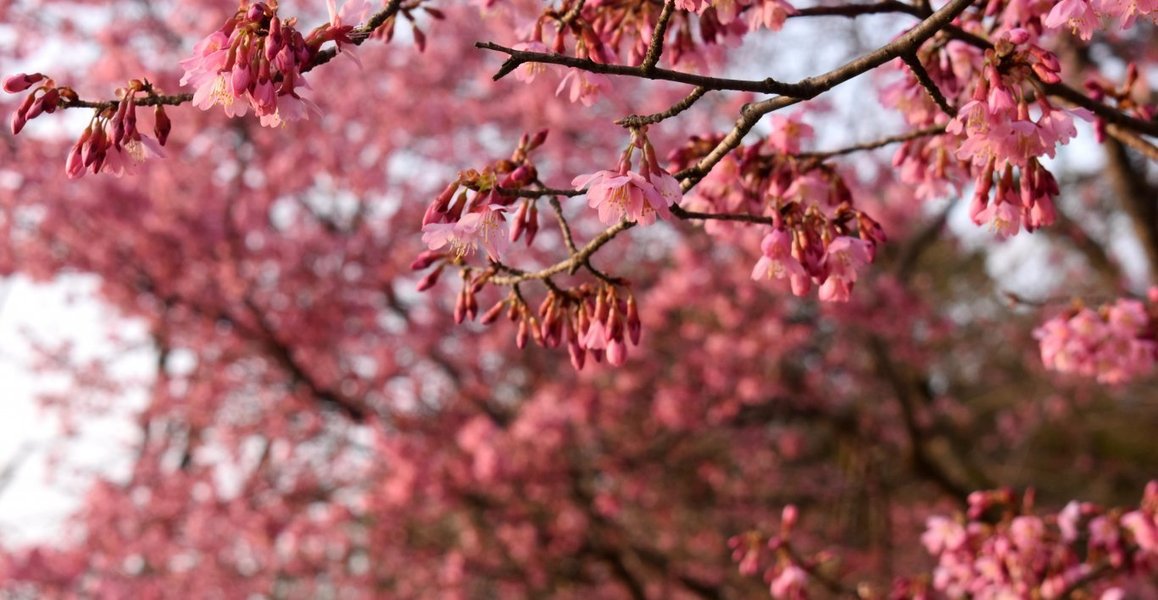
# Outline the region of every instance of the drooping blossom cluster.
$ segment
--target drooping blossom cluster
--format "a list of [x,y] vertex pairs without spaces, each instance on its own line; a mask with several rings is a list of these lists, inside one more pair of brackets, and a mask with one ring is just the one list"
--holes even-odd
[[[971,100],[960,108],[957,115],[947,126],[948,132],[965,138],[957,152],[957,157],[971,162],[976,177],[969,213],[976,224],[989,223],[999,236],[1008,237],[1023,229],[1030,231],[1052,224],[1056,216],[1053,201],[1058,192],[1056,180],[1039,162],[1039,157],[1055,155],[1057,146],[1065,144],[1076,135],[1074,117],[1091,120],[1093,116],[1084,109],[1066,109],[1053,106],[1038,82],[1058,83],[1060,67],[1056,56],[1032,42],[1032,33],[1023,29],[1014,29],[1000,38],[992,49],[986,51],[982,76],[972,91]],[[1033,109],[1040,113],[1035,120],[1032,115]],[[1030,97],[1027,86],[1036,92]],[[1020,173],[1014,178],[1015,167]]]
[[[631,143],[623,153],[616,170],[603,170],[575,177],[572,183],[576,190],[586,190],[586,196],[590,207],[597,210],[600,222],[610,224],[626,219],[644,225],[653,224],[657,218],[667,220],[671,218],[671,206],[677,205],[682,197],[680,183],[659,164],[652,146],[643,130],[634,130]],[[642,155],[638,172],[632,171],[632,155],[638,150]]]
[[1158,3],[1154,0],[1061,0],[1055,4],[1042,21],[1043,26],[1052,29],[1068,29],[1083,40],[1090,40],[1103,21],[1113,19],[1118,21],[1120,29],[1125,29],[1133,25],[1138,17],[1148,17],[1152,20],[1158,19]]
[[[787,279],[794,294],[807,296],[814,284],[819,286],[819,298],[826,301],[847,301],[860,269],[874,260],[876,246],[885,240],[883,230],[874,219],[854,206],[852,194],[838,171],[818,158],[800,154],[801,144],[812,136],[812,128],[795,116],[787,117],[774,116],[770,121],[773,130],[764,141],[741,147],[736,158],[728,157],[699,184],[688,203],[688,208],[718,213],[745,213],[766,220],[773,230],[764,235],[760,245],[761,254],[752,272],[752,279]],[[691,143],[673,153],[673,159],[680,166],[688,165],[714,145],[715,140],[694,139]],[[709,232],[731,235],[737,226],[709,221]]]
[[1039,341],[1042,360],[1048,369],[1095,378],[1100,382],[1113,384],[1121,383],[1152,373],[1158,358],[1158,320],[1155,316],[1154,302],[1158,301],[1158,289],[1152,289],[1149,305],[1134,299],[1120,299],[1095,310],[1082,307],[1051,319],[1035,330],[1034,335]]
[[933,573],[933,587],[951,597],[994,598],[1065,598],[1078,588],[1101,594],[1100,598],[1124,598],[1155,591],[1153,578],[1158,565],[1158,480],[1147,484],[1139,508],[1126,511],[1105,509],[1091,503],[1070,502],[1059,514],[1042,517],[1032,514],[1033,493],[1026,493],[1020,502],[1010,490],[975,492],[968,497],[968,511],[962,518],[930,517],[922,541],[927,551],[939,561]]
[[[115,103],[97,107],[88,125],[70,151],[66,163],[66,172],[69,178],[81,177],[86,171],[94,173],[105,172],[118,176],[150,157],[164,157],[162,146],[166,143],[172,125],[162,104],[156,101],[156,91],[148,81],[132,80],[126,88],[116,90],[119,100]],[[40,73],[14,75],[5,81],[4,90],[10,93],[22,92],[39,83],[13,115],[12,132],[18,135],[28,121],[40,115],[54,113],[62,102],[75,102],[78,95],[70,88],[57,86],[53,80]],[[141,132],[137,124],[138,96],[143,94],[154,102],[153,136]]]
[[274,127],[286,122],[306,118],[318,108],[302,94],[309,87],[304,78],[320,48],[325,42],[334,42],[340,50],[352,43],[353,24],[362,18],[370,7],[365,0],[351,0],[336,11],[333,0],[329,4],[331,20],[304,36],[296,29],[296,18],[282,19],[277,14],[277,1],[245,3],[217,30],[196,44],[192,56],[180,62],[184,72],[180,84],[195,88],[193,104],[205,111],[219,104],[230,117],[243,116],[251,106],[264,126]]

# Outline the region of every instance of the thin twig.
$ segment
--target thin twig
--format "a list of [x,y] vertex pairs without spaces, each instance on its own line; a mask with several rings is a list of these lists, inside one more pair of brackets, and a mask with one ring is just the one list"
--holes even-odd
[[623,220],[607,229],[578,251],[568,258],[553,265],[536,272],[520,272],[520,274],[506,277],[493,277],[489,282],[495,285],[510,285],[534,279],[542,280],[554,275],[571,269],[574,264],[581,263],[587,259],[604,245],[612,240],[620,233],[635,226],[635,221]]
[[641,127],[647,125],[654,124],[675,116],[691,107],[696,102],[706,94],[709,90],[703,87],[696,87],[690,94],[666,110],[661,112],[648,115],[630,115],[616,121],[615,123],[629,129]]

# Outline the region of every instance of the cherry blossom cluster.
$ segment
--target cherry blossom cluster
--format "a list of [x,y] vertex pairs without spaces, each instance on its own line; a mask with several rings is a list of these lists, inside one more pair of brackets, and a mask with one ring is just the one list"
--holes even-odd
[[[736,155],[728,157],[702,181],[689,201],[688,207],[727,213],[744,213],[764,218],[772,228],[760,241],[761,255],[752,272],[752,279],[787,279],[794,294],[806,296],[814,284],[819,286],[819,299],[827,301],[848,301],[859,270],[874,259],[876,246],[885,240],[883,229],[872,217],[854,206],[851,191],[836,169],[815,158],[800,155],[801,143],[812,136],[812,128],[795,117],[773,116],[771,120],[772,132],[764,141],[740,148]],[[688,164],[702,152],[712,147],[714,140],[693,139],[691,143],[672,154],[676,163]],[[730,228],[715,223],[709,231],[730,232]]]
[[[116,90],[119,100],[115,104],[97,107],[90,122],[72,148],[66,161],[66,173],[71,178],[81,177],[86,171],[94,173],[105,172],[118,176],[150,157],[164,157],[162,146],[166,143],[172,125],[161,103],[154,104],[153,136],[141,132],[137,123],[138,96],[143,95],[155,100],[157,91],[148,81],[132,80],[126,88]],[[12,129],[17,135],[28,121],[40,115],[55,112],[62,101],[77,101],[77,95],[71,88],[56,86],[54,81],[39,73],[15,75],[5,80],[4,90],[11,93],[23,92],[37,83],[42,83],[28,95],[13,117]]]
[[[590,208],[597,209],[600,222],[610,224],[625,219],[644,225],[651,225],[659,218],[666,220],[671,218],[671,206],[678,204],[683,196],[679,182],[658,163],[654,148],[647,139],[645,129],[632,131],[632,141],[623,153],[615,170],[602,170],[576,177],[572,182],[576,190],[585,190]],[[638,172],[632,171],[632,156],[638,150],[642,155]]]
[[[982,74],[972,92],[970,101],[960,108],[956,117],[947,125],[947,131],[965,138],[956,153],[959,158],[970,161],[976,176],[969,213],[976,224],[989,223],[999,236],[1008,237],[1023,229],[1030,231],[1052,224],[1056,216],[1052,198],[1059,192],[1055,178],[1037,162],[1041,156],[1054,156],[1058,145],[1066,144],[1076,133],[1073,117],[1092,120],[1092,115],[1084,109],[1065,109],[1056,107],[1049,101],[1040,84],[1060,82],[1060,66],[1055,56],[1032,42],[1032,33],[1023,29],[1014,29],[1003,36],[985,53]],[[1035,120],[1032,114],[1034,109],[1039,113]],[[1020,174],[1015,181],[1014,167]]]
[[[1117,86],[1095,78],[1087,80],[1084,87],[1091,97],[1100,102],[1112,100],[1118,109],[1124,113],[1132,115],[1144,121],[1153,121],[1158,115],[1158,106],[1148,103],[1150,96],[1150,91],[1144,79],[1140,77],[1138,65],[1131,61],[1127,66],[1125,76],[1122,84]],[[1101,118],[1096,118],[1094,122],[1096,139],[1100,142],[1105,141],[1107,122]]]
[[[523,238],[527,246],[532,245],[539,228],[538,210],[533,199],[524,199],[515,213],[513,227],[508,228],[506,213],[518,199],[513,193],[537,181],[537,170],[528,155],[546,141],[548,131],[544,130],[533,136],[523,135],[511,159],[497,161],[481,170],[465,170],[428,205],[422,223],[423,240],[430,250],[421,256],[413,268],[423,269],[443,259],[460,263],[481,247],[491,261],[499,261],[509,244]],[[441,264],[419,287],[423,290],[434,284],[442,268]]]
[[1083,40],[1090,40],[1095,29],[1099,28],[1102,21],[1110,19],[1117,20],[1121,29],[1125,29],[1133,25],[1138,17],[1148,17],[1152,20],[1158,19],[1158,0],[1063,0],[1056,3],[1042,21],[1043,25],[1051,29],[1068,29]]
[[1152,373],[1158,358],[1158,315],[1154,305],[1158,300],[1158,288],[1151,289],[1149,305],[1134,299],[1121,299],[1093,310],[1084,306],[1051,319],[1035,330],[1034,335],[1040,342],[1041,357],[1046,367],[1063,373],[1072,373],[1095,378],[1100,382],[1113,384],[1121,383]]
[[180,63],[184,71],[180,84],[195,87],[193,104],[205,111],[219,104],[230,117],[243,116],[251,106],[264,126],[275,127],[287,121],[301,120],[319,109],[300,92],[309,87],[303,76],[322,45],[332,41],[341,49],[352,42],[353,24],[362,18],[370,7],[365,0],[348,1],[339,11],[331,0],[329,4],[331,20],[304,36],[295,28],[296,18],[282,19],[277,14],[278,3],[274,0],[269,3],[260,2],[244,5],[219,28],[194,46],[193,55]]
[[1100,594],[1100,598],[1116,599],[1139,593],[1149,579],[1151,593],[1158,561],[1158,481],[1152,481],[1146,487],[1139,507],[1131,510],[1108,510],[1091,503],[1070,502],[1060,513],[1043,517],[1032,514],[1033,493],[1026,493],[1020,501],[1008,490],[972,493],[968,499],[968,511],[962,518],[930,517],[922,540],[924,546],[939,562],[932,576],[934,588],[952,597],[994,598],[1015,597],[1065,598],[1079,587]]

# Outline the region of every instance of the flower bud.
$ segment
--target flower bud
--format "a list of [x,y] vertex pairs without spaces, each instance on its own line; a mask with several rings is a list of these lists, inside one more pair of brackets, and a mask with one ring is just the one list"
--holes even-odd
[[18,93],[27,90],[34,84],[46,78],[44,74],[38,73],[27,74],[21,73],[6,78],[3,85],[4,91],[8,93]]
[[428,290],[436,284],[444,268],[444,265],[440,265],[435,270],[425,276],[417,285],[417,291],[422,292]]
[[480,323],[484,325],[488,325],[496,321],[502,314],[506,302],[505,300],[497,303],[488,310],[480,319]]
[[626,314],[627,321],[626,323],[629,337],[633,345],[638,346],[640,341],[642,327],[637,305],[633,295],[628,295]]
[[157,105],[154,110],[154,116],[155,120],[154,129],[154,133],[160,145],[164,146],[170,133],[172,125],[162,105]]

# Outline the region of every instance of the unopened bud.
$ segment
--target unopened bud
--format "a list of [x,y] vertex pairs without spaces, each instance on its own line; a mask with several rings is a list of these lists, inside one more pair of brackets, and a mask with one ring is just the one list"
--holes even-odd
[[417,286],[417,291],[422,292],[427,290],[434,286],[438,281],[444,268],[444,264],[440,266],[420,280]]
[[642,327],[637,305],[633,295],[628,296],[626,311],[626,322],[628,334],[632,344],[638,346],[641,338]]
[[505,303],[505,301],[500,301],[490,308],[480,319],[480,323],[484,325],[488,325],[496,321],[502,314]]
[[38,73],[27,74],[19,73],[4,80],[3,87],[4,91],[8,93],[18,93],[27,90],[34,84],[46,78],[44,74]]
[[165,145],[170,133],[172,125],[162,105],[157,105],[154,110],[154,116],[155,120],[154,127],[154,133],[160,145]]

